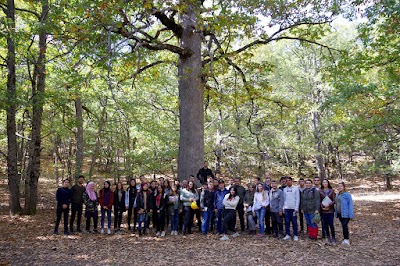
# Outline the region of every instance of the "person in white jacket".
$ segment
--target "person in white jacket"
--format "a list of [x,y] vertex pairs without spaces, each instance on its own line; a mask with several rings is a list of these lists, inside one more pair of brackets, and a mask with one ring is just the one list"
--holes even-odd
[[225,208],[224,211],[223,227],[223,231],[224,235],[219,239],[222,240],[229,240],[229,237],[227,236],[228,230],[234,232],[233,236],[231,237],[236,237],[240,235],[235,231],[236,217],[236,208],[239,202],[240,198],[237,194],[237,192],[236,187],[230,187],[229,192],[230,193],[226,194],[223,200],[223,204]]
[[252,208],[253,215],[257,215],[257,218],[259,226],[260,233],[259,233],[258,237],[264,237],[264,233],[265,227],[264,221],[266,213],[266,208],[268,207],[269,203],[269,199],[268,192],[264,190],[263,184],[262,183],[258,183],[257,185],[257,189],[254,195],[254,200]]
[[283,240],[291,240],[290,233],[290,222],[292,222],[294,234],[294,241],[298,241],[298,234],[297,215],[299,211],[300,197],[300,193],[298,187],[293,186],[293,181],[291,177],[287,177],[287,187],[285,187],[283,191],[284,197],[284,204],[283,208],[285,215],[285,225],[286,235]]

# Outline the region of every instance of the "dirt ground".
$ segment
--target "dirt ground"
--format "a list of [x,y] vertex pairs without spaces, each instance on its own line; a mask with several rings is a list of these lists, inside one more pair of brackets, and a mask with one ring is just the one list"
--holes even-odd
[[[373,180],[353,180],[348,186],[355,200],[355,219],[350,222],[350,234],[351,246],[338,245],[334,246],[326,246],[322,239],[312,241],[301,235],[299,242],[278,240],[267,237],[261,240],[245,234],[225,242],[220,241],[215,235],[203,236],[197,232],[185,238],[181,236],[167,236],[162,239],[151,236],[140,237],[127,232],[126,223],[121,234],[103,235],[84,234],[67,236],[61,235],[56,236],[52,234],[55,220],[54,197],[56,187],[42,181],[38,212],[36,216],[9,216],[6,180],[0,180],[0,265],[173,265],[288,265],[400,265],[400,201],[399,182],[393,182],[398,189],[388,192],[384,191],[382,184]],[[339,222],[335,219],[338,244],[343,240],[342,231]]]

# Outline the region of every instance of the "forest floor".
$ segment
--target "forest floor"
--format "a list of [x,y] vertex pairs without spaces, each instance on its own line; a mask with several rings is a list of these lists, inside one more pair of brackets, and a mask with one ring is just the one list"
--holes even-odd
[[170,264],[181,265],[283,265],[400,265],[400,181],[394,181],[395,189],[389,192],[383,189],[383,184],[373,179],[352,180],[347,185],[355,201],[355,219],[350,222],[350,232],[351,246],[344,246],[340,244],[342,240],[342,231],[339,222],[335,218],[338,246],[327,246],[321,238],[314,242],[301,235],[299,242],[279,240],[267,237],[261,239],[245,234],[225,242],[220,241],[215,235],[203,236],[197,232],[187,237],[167,235],[164,239],[153,236],[141,237],[128,232],[125,223],[123,233],[110,235],[92,234],[77,234],[68,236],[52,234],[55,220],[55,194],[56,186],[49,181],[40,181],[40,196],[37,216],[9,216],[7,183],[5,179],[0,179],[0,265],[166,265]]

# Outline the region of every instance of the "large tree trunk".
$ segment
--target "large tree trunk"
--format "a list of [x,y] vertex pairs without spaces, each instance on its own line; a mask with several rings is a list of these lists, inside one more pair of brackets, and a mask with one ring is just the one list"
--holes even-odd
[[76,135],[76,152],[75,173],[75,182],[77,182],[79,175],[82,175],[83,155],[84,138],[83,133],[83,119],[82,104],[81,99],[78,94],[77,96],[76,94],[75,104],[76,116],[76,124],[77,128]]
[[179,107],[180,117],[180,137],[178,167],[178,177],[180,181],[188,178],[190,174],[195,175],[202,166],[204,159],[204,106],[203,108],[204,89],[201,77],[202,70],[201,51],[201,31],[197,29],[197,23],[196,10],[200,9],[201,1],[189,4],[186,11],[181,17],[183,32],[180,41],[180,47],[190,50],[192,54],[188,56],[180,56],[178,64],[179,88],[179,95],[180,103]]
[[19,182],[18,170],[17,151],[18,150],[16,134],[16,111],[17,107],[15,102],[16,94],[16,77],[15,54],[15,44],[14,40],[15,22],[15,6],[13,0],[8,0],[6,13],[9,23],[10,31],[7,38],[7,67],[8,71],[7,78],[7,142],[8,146],[7,161],[8,181],[10,196],[9,198],[10,212],[12,216],[21,212]]
[[31,145],[29,151],[29,158],[27,174],[25,181],[25,201],[24,212],[27,214],[34,214],[36,213],[38,189],[38,181],[40,174],[40,163],[41,141],[41,136],[42,118],[44,101],[45,81],[46,74],[45,69],[46,47],[47,35],[45,25],[47,21],[49,9],[48,1],[46,0],[41,1],[42,7],[42,13],[40,21],[41,25],[39,32],[39,43],[38,47],[39,55],[35,64],[34,73],[32,80],[32,99],[33,111],[32,118]]

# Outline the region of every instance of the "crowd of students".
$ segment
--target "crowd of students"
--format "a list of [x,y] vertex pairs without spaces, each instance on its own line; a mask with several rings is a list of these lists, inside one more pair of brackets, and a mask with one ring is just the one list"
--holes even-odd
[[[229,179],[227,185],[222,177],[215,177],[205,161],[204,167],[198,171],[197,177],[202,185],[198,189],[195,183],[196,176],[191,175],[188,180],[170,182],[161,177],[148,183],[144,176],[140,176],[140,184],[136,184],[136,179],[131,179],[126,190],[121,182],[116,183],[113,190],[109,181],[105,181],[102,188],[97,193],[95,184],[92,180],[84,187],[84,176],[79,176],[77,183],[70,189],[70,181],[66,179],[56,193],[57,207],[54,234],[58,234],[59,226],[62,216],[64,220],[64,234],[81,233],[81,218],[84,213],[86,220],[85,233],[98,233],[98,220],[100,208],[100,234],[111,234],[112,212],[114,217],[114,233],[118,233],[121,229],[123,213],[127,211],[127,220],[128,230],[143,236],[149,233],[150,223],[157,237],[166,237],[167,231],[172,236],[192,234],[196,226],[203,235],[214,233],[220,236],[220,240],[227,240],[231,237],[237,237],[246,231],[260,239],[267,235],[285,240],[298,241],[299,233],[307,232],[309,239],[318,239],[318,223],[322,226],[322,238],[326,238],[326,244],[336,245],[334,217],[338,218],[342,224],[343,238],[342,244],[350,246],[348,224],[354,216],[353,201],[343,182],[338,184],[337,194],[327,179],[321,181],[317,176],[312,180],[299,178],[299,186],[295,186],[291,177],[282,177],[279,181],[266,177],[264,183],[255,178],[247,185],[247,189],[241,185],[239,178]],[[237,215],[239,216],[240,232],[236,230]],[[71,208],[71,218],[68,224],[69,209]],[[308,227],[304,229],[304,218]],[[297,225],[300,220],[300,231]],[[194,224],[196,215],[197,225]],[[76,228],[73,227],[76,219]]]

